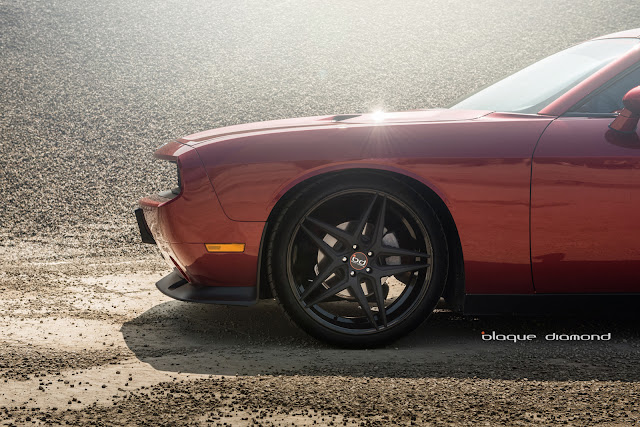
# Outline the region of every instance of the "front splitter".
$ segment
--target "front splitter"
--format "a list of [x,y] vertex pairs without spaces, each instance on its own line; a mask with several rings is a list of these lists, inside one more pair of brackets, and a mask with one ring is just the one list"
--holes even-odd
[[180,275],[176,268],[171,273],[164,277],[156,283],[157,288],[164,294],[172,298],[182,301],[212,304],[235,305],[248,306],[257,303],[257,287],[219,287],[194,285],[190,283]]

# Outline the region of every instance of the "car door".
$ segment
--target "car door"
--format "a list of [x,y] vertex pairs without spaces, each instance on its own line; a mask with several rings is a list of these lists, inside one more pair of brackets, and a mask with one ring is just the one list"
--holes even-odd
[[640,140],[637,134],[623,135],[610,130],[608,126],[615,117],[612,113],[622,108],[622,98],[628,90],[640,84],[640,69],[630,71],[614,82],[588,98],[570,112],[552,122],[543,133],[534,152],[532,169],[531,204],[531,252],[534,287],[537,293],[585,293],[640,292]]

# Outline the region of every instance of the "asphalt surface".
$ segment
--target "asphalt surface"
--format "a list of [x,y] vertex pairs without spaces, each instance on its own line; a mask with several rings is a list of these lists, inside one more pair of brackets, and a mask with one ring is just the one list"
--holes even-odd
[[[225,1],[14,1],[0,0],[0,293],[0,421],[4,423],[140,424],[144,423],[325,424],[448,424],[503,423],[629,424],[640,420],[637,366],[640,344],[635,321],[576,319],[464,319],[444,311],[396,346],[373,352],[344,352],[320,346],[286,323],[271,302],[247,310],[197,306],[171,301],[158,293],[152,283],[168,271],[152,246],[140,244],[132,211],[139,197],[166,188],[174,174],[168,165],[152,160],[151,152],[167,140],[214,127],[288,117],[447,106],[461,96],[563,48],[598,35],[638,27],[638,1],[405,1],[401,2]],[[569,343],[538,341],[527,343],[485,343],[478,334],[485,329],[508,333],[613,333],[611,342]]]

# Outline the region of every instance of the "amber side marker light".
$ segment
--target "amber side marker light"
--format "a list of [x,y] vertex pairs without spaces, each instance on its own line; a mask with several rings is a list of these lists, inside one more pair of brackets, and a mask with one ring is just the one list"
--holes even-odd
[[221,253],[219,252],[233,253],[244,252],[245,248],[245,244],[233,243],[235,244],[204,244],[208,252]]

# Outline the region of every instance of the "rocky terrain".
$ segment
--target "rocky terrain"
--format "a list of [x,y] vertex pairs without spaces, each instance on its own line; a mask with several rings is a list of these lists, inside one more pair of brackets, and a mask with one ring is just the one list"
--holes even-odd
[[[132,211],[139,196],[164,189],[174,176],[171,168],[150,158],[154,149],[170,139],[212,127],[295,116],[438,107],[546,55],[590,37],[637,26],[638,2],[500,1],[470,2],[430,1],[382,2],[247,2],[190,0],[179,2],[114,1],[110,2],[0,0],[0,227],[0,424],[193,425],[243,425],[534,424],[617,425],[639,423],[640,340],[636,319],[464,318],[441,309],[414,334],[384,349],[352,351],[331,348],[315,342],[288,323],[272,300],[251,308],[194,305],[171,300],[157,291],[153,283],[169,271],[154,247],[140,243]],[[485,342],[481,331],[544,336],[549,333],[612,334],[611,341],[579,342]]]

